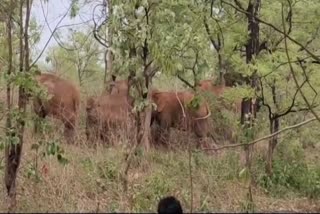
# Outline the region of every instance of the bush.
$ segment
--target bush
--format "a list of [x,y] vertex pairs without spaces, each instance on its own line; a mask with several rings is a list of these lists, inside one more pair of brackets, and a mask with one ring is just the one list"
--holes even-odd
[[[270,178],[264,171],[258,178],[258,183],[270,193],[276,196],[282,196],[287,193],[291,192],[312,198],[320,198],[320,167],[316,166],[312,168],[313,167],[308,166],[304,158],[303,149],[301,144],[297,142],[293,142],[291,144],[283,142],[285,143],[278,145],[278,149],[274,156],[273,165],[273,173]],[[260,160],[260,165],[262,162]]]

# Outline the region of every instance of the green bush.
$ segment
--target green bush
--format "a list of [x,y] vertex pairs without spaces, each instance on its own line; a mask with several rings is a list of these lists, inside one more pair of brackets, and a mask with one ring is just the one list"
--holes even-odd
[[[258,178],[258,183],[270,193],[276,196],[282,196],[287,193],[291,192],[312,198],[320,198],[320,167],[317,166],[312,168],[313,167],[308,166],[304,158],[304,152],[301,144],[297,142],[292,142],[291,145],[288,143],[279,144],[278,149],[274,156],[273,165],[273,173],[270,178],[264,171]],[[262,162],[260,160],[260,165]]]

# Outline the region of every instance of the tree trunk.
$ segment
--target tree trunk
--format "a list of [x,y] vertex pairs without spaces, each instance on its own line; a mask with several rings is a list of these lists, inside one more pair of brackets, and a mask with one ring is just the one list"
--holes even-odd
[[224,76],[226,72],[225,65],[224,67],[223,54],[223,42],[222,44],[220,33],[218,33],[217,36],[217,43],[218,43],[215,47],[216,50],[218,55],[218,63],[219,77],[219,81],[218,79],[219,85],[225,86],[225,80]]
[[[16,180],[18,168],[20,164],[22,148],[23,144],[23,139],[25,124],[25,117],[27,101],[26,89],[19,85],[18,107],[19,109],[19,115],[16,119],[16,126],[15,130],[19,140],[19,142],[14,144],[10,141],[6,146],[5,153],[6,161],[5,182],[9,199],[9,212],[14,212],[16,207]],[[19,47],[20,51],[19,66],[19,71],[24,72],[29,71],[29,54],[28,31],[30,18],[31,4],[32,0],[21,1],[19,7],[20,24]],[[9,63],[11,68],[9,68],[8,73],[11,73],[13,56],[12,53],[12,20],[11,20],[13,8],[13,0],[11,0],[11,13],[8,24],[8,32],[9,54]],[[26,3],[26,12],[24,28],[23,27],[23,13],[24,3]]]
[[113,72],[113,54],[111,50],[109,49],[107,52],[106,56],[107,58],[107,69],[106,69],[109,74],[112,74]]
[[104,53],[104,87],[106,90],[107,86],[107,75],[108,71],[107,66],[107,54],[108,50],[105,50]]
[[[270,176],[272,176],[273,172],[273,156],[274,150],[276,146],[278,143],[278,134],[270,139],[269,140],[268,147],[267,162],[266,169],[266,173]],[[275,117],[271,118],[270,121],[270,134],[272,134],[279,131],[280,127],[280,118],[275,115]]]
[[150,137],[151,131],[150,129],[152,112],[151,97],[152,90],[151,85],[150,87],[151,82],[149,78],[146,78],[147,83],[146,83],[148,90],[147,94],[148,106],[146,107],[144,121],[143,134],[141,139],[141,143],[147,151],[150,149]]
[[[261,0],[253,0],[255,1],[250,1],[247,9],[248,15],[247,13],[248,24],[249,38],[246,47],[246,60],[247,64],[252,63],[253,57],[257,55],[259,50],[259,22],[254,17],[257,16],[259,8],[260,8]],[[251,98],[247,100],[242,99],[241,118],[241,124],[244,124],[244,129],[250,129],[253,125],[253,119],[255,118],[256,112],[255,113],[256,108],[252,104],[252,100]],[[257,82],[256,71],[254,71],[251,80],[251,87],[257,89]],[[250,156],[250,146],[245,148],[247,158],[246,158],[249,162]],[[249,168],[250,164],[251,163],[247,162],[246,164]]]
[[[16,168],[14,157],[15,153],[14,148],[11,144],[11,140],[14,134],[12,132],[11,101],[11,86],[9,82],[7,82],[6,94],[7,98],[6,103],[7,101],[7,107],[6,130],[6,136],[10,139],[6,142],[5,153],[6,164],[4,181],[6,186],[9,203],[8,207],[9,211],[13,211],[12,209],[15,205],[15,174]],[[6,25],[7,29],[8,55],[8,69],[7,73],[9,77],[12,73],[13,61],[13,55],[12,32],[12,23],[13,9],[14,11],[13,4],[13,0],[10,1],[10,6]]]
[[[259,22],[255,18],[257,15],[261,4],[261,0],[250,0],[247,9],[247,16],[248,24],[249,38],[246,45],[246,64],[254,63],[253,58],[258,54],[259,48]],[[254,120],[256,116],[256,109],[254,105],[251,98],[247,100],[242,99],[241,112],[241,122],[244,126],[245,132],[247,136],[247,141],[251,141],[253,137],[254,139],[252,128],[254,125]],[[244,149],[246,156],[246,164],[245,162],[246,167],[249,171],[251,177],[251,165],[252,145],[245,145]],[[250,177],[248,189],[248,194],[247,199],[250,205],[247,209],[252,211],[253,207],[252,184]],[[251,87],[255,89],[257,88],[257,82],[256,71],[254,71],[251,77]]]
[[[107,85],[107,80],[108,72],[111,77],[113,73],[113,54],[111,48],[113,44],[113,38],[112,40],[113,34],[112,30],[109,24],[106,28],[105,36],[107,41],[108,41],[108,48],[105,52],[104,56],[105,58],[104,63],[105,61],[105,68],[104,83],[106,87]],[[106,15],[110,18],[112,15],[113,11],[112,4],[111,0],[104,0],[105,2],[105,9]]]
[[80,62],[76,63],[78,64],[77,67],[77,71],[79,83],[80,89],[83,83],[83,79],[82,76],[83,78],[82,74],[83,72],[81,68],[81,63]]
[[[273,141],[274,140],[272,137],[271,139],[269,139],[268,146],[267,163],[266,168],[266,172],[270,177],[272,174],[272,169],[273,153],[272,147]],[[274,119],[272,118],[270,118],[270,123],[269,127],[271,135],[273,133]]]
[[224,75],[226,71],[225,72],[225,68],[223,64],[221,50],[219,50],[218,53],[218,63],[219,69],[218,67],[219,71],[219,85],[225,86],[225,80]]
[[[274,150],[278,142],[278,136],[275,136],[269,140],[268,147],[267,162],[266,169],[266,173],[270,176],[272,176],[273,160],[273,156]],[[274,134],[273,133],[278,131],[280,127],[280,119],[279,115],[275,114],[273,115],[269,115],[270,125],[270,134]],[[276,81],[274,78],[273,84],[271,88],[273,103],[275,105],[277,113],[279,110],[279,103],[277,97],[276,85]]]

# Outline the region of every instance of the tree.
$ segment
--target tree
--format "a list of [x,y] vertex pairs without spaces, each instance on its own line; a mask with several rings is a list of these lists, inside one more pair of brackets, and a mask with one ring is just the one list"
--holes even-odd
[[102,65],[102,51],[100,47],[91,34],[88,29],[87,32],[78,31],[70,29],[68,37],[65,40],[67,41],[63,47],[58,45],[52,48],[51,49],[47,58],[47,62],[51,62],[54,70],[62,72],[70,72],[76,74],[81,87],[86,79],[91,77],[101,69]]
[[[32,2],[28,0],[24,1],[15,2],[11,0],[7,8],[8,9],[7,20],[8,57],[8,69],[7,76],[8,74],[7,95],[7,108],[8,112],[6,125],[7,135],[7,141],[5,147],[5,155],[6,163],[5,176],[4,178],[9,199],[9,211],[14,211],[16,204],[16,183],[17,171],[20,164],[22,146],[24,141],[23,137],[25,125],[25,119],[27,100],[27,96],[26,92],[27,88],[25,82],[19,82],[19,77],[22,78],[26,77],[30,69],[29,60],[29,37],[28,39],[29,30],[30,14]],[[19,73],[14,72],[14,66],[13,41],[13,33],[17,30],[18,34],[19,42]],[[18,86],[19,93],[18,98],[18,109],[12,109],[11,100],[11,93],[12,85],[9,83],[13,80]],[[19,18],[19,29],[16,29],[13,24],[13,20],[16,13]],[[24,14],[23,11],[24,7],[26,9]],[[13,117],[12,113],[17,114]],[[23,81],[27,81],[27,77],[26,79]]]

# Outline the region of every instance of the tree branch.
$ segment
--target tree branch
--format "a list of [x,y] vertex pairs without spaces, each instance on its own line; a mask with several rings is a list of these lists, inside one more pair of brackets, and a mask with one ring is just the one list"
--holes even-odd
[[[288,50],[287,38],[286,36],[284,40],[285,46],[285,50],[286,54],[289,64],[290,71],[293,77],[296,87],[298,88],[301,95],[303,99],[312,113],[319,122],[320,122],[320,118],[314,110],[305,96],[301,89],[300,87],[299,89],[299,84],[297,79],[295,75],[295,74],[291,61]],[[282,22],[284,33],[286,32],[286,28],[284,20],[283,9],[283,3],[282,5]]]
[[206,149],[196,150],[194,152],[206,151],[210,150],[214,150],[216,151],[228,148],[234,148],[244,146],[251,145],[255,144],[264,140],[266,140],[278,135],[283,132],[288,131],[293,129],[298,128],[316,120],[318,119],[314,117],[310,119],[294,125],[290,126],[287,127],[278,131],[273,133],[274,134],[267,135],[258,139],[255,140],[248,143],[244,143],[228,145],[216,148],[210,148]]
[[239,0],[234,0],[235,3],[240,9],[245,10],[241,3],[240,4]]
[[193,89],[194,90],[195,89],[193,85],[186,80],[178,74],[177,77],[184,83],[189,87]]
[[[273,25],[273,24],[267,22],[255,16],[254,18],[261,23],[270,27],[279,33],[284,35],[284,37],[288,39],[297,45],[303,50],[307,53],[316,61],[320,63],[320,57],[317,56],[313,53],[307,48],[299,42],[286,33],[281,30]],[[243,10],[242,9],[237,7],[230,3],[225,0],[222,0],[223,3],[230,6],[240,12],[247,15],[249,14],[247,11]]]
[[277,116],[278,118],[286,115],[291,112],[293,112],[292,109],[294,107],[297,95],[299,91],[304,85],[306,82],[305,80],[297,89],[293,97],[291,104],[286,111],[282,112],[283,113],[277,114],[276,118]]
[[95,14],[95,10],[100,6],[104,6],[103,4],[99,4],[97,5],[93,8],[92,19],[92,20],[94,24],[93,34],[95,39],[103,46],[107,48],[109,48],[108,43],[108,41],[100,36],[99,36],[98,32],[100,31],[101,27],[107,23],[109,18],[106,14],[105,16],[106,18],[104,19],[100,25],[99,26],[95,20],[94,16]]
[[[58,27],[60,24],[64,19],[66,17],[72,6],[71,4],[67,11],[61,18],[55,27],[53,31],[49,30],[51,31],[51,34],[43,49],[42,49],[40,53],[32,63],[30,67],[33,67],[37,62],[40,58],[46,49],[50,42],[52,38],[53,36],[54,38],[54,33],[57,31]],[[44,13],[45,15],[44,10],[41,10],[43,11],[43,15]],[[41,3],[42,5],[42,1],[40,1]],[[46,15],[45,18],[46,20]]]

